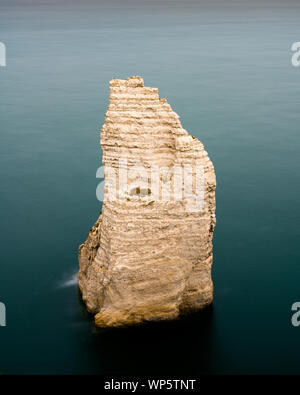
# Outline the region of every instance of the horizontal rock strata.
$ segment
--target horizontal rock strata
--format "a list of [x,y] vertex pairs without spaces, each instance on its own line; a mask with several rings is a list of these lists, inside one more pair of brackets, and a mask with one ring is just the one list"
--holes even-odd
[[95,324],[100,327],[132,325],[145,321],[174,319],[185,313],[202,309],[210,304],[213,298],[213,285],[211,277],[213,231],[215,224],[215,190],[216,184],[214,168],[201,142],[182,128],[178,115],[173,111],[165,99],[159,98],[158,89],[144,86],[143,78],[132,77],[125,80],[111,80],[110,85],[110,97],[104,125],[101,131],[101,144],[103,151],[103,163],[105,167],[105,181],[104,200],[100,217],[89,233],[86,241],[79,248],[79,286],[88,310],[95,314]]

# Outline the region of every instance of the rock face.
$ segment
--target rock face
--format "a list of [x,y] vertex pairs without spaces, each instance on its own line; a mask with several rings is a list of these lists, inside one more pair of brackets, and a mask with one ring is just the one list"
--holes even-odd
[[213,298],[213,285],[211,277],[213,232],[215,224],[215,190],[216,184],[214,168],[201,142],[187,133],[182,127],[177,114],[173,112],[166,100],[159,97],[157,88],[145,87],[142,77],[132,77],[125,80],[111,80],[110,85],[110,98],[104,126],[101,131],[101,144],[103,151],[103,163],[105,167],[105,186],[102,213],[89,233],[86,241],[79,248],[79,286],[88,310],[95,314],[95,325],[103,327],[131,325],[146,321],[174,319],[185,313],[202,309],[210,304]]

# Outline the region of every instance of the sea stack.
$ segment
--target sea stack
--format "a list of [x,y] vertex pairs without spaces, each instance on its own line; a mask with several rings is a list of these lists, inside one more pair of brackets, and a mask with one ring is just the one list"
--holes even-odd
[[105,184],[102,211],[97,221],[89,233],[87,239],[79,248],[79,286],[88,311],[95,315],[95,324],[99,327],[112,327],[132,325],[148,321],[171,320],[189,312],[200,310],[211,304],[213,299],[213,285],[211,276],[213,231],[215,224],[215,197],[216,179],[213,165],[200,141],[183,129],[178,116],[164,98],[159,98],[158,88],[145,87],[142,77],[131,77],[124,80],[115,79],[110,82],[109,105],[100,136],[105,172]]

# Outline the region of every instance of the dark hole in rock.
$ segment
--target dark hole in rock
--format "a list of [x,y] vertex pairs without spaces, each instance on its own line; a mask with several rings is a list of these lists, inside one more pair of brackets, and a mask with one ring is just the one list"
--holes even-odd
[[139,187],[135,187],[137,188],[133,188],[130,192],[131,197],[132,196],[134,195],[138,195],[143,197],[144,196],[151,195],[151,189],[149,188],[142,188],[142,189]]

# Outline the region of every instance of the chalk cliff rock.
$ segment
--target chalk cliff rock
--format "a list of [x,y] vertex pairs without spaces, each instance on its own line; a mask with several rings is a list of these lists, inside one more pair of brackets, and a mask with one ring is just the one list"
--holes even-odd
[[105,167],[105,186],[102,213],[89,233],[86,241],[79,248],[79,286],[88,310],[95,314],[95,324],[100,327],[121,326],[135,324],[145,321],[174,319],[185,313],[202,309],[210,304],[213,298],[213,285],[211,277],[213,232],[215,224],[215,190],[216,184],[214,168],[201,142],[187,133],[182,127],[177,114],[173,112],[166,100],[159,97],[157,88],[145,87],[142,77],[132,77],[125,80],[111,80],[110,85],[110,97],[104,125],[101,131],[101,144],[103,151],[103,163]]

